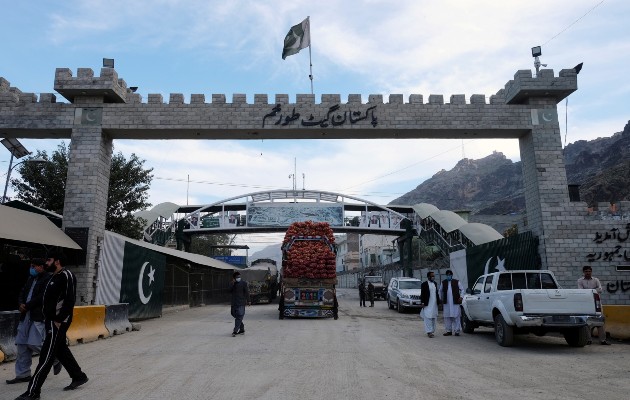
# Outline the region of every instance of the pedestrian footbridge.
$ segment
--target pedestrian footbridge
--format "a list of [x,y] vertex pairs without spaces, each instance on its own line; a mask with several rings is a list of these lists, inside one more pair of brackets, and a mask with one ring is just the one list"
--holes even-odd
[[294,222],[310,220],[329,223],[335,233],[371,234],[401,236],[406,233],[407,225],[427,243],[435,244],[446,254],[456,250],[501,239],[502,235],[488,225],[468,222],[452,211],[440,210],[434,205],[423,203],[411,206],[399,205],[381,205],[355,197],[333,192],[306,190],[274,190],[246,194],[201,206],[179,206],[173,203],[162,203],[150,210],[140,212],[135,215],[146,220],[143,240],[164,246],[178,235],[192,235],[225,233],[232,234],[284,232]]

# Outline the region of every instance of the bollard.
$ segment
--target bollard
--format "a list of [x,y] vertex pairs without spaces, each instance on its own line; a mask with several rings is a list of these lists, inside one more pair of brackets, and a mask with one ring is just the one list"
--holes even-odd
[[606,331],[612,338],[616,339],[625,340],[630,339],[630,306],[626,305],[603,305],[603,312],[605,316],[605,327]]
[[68,340],[70,345],[75,345],[79,343],[86,343],[111,336],[105,325],[105,305],[95,305],[93,306],[78,306],[74,307],[72,322],[66,334]]
[[110,333],[110,335],[117,335],[132,331],[132,325],[128,319],[128,303],[119,303],[121,304],[106,305],[105,316],[105,325],[107,329]]
[[17,329],[20,318],[20,312],[16,310],[14,311],[0,311],[0,350],[3,354],[4,361],[11,361],[16,359],[17,355],[17,348],[15,344],[15,339],[17,335]]

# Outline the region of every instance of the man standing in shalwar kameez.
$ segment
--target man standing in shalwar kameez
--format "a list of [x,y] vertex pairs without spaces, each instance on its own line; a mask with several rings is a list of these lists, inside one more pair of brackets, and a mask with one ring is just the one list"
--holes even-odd
[[460,305],[462,301],[463,292],[463,288],[459,280],[453,278],[453,272],[450,270],[446,270],[446,279],[442,281],[440,294],[443,301],[443,315],[446,332],[442,335],[447,336],[455,335],[459,337],[461,329],[461,312]]
[[424,322],[425,331],[429,338],[433,338],[437,322],[438,310],[438,305],[440,301],[437,284],[434,279],[435,279],[433,272],[428,272],[427,275],[428,281],[423,282],[421,285],[421,310],[420,315]]

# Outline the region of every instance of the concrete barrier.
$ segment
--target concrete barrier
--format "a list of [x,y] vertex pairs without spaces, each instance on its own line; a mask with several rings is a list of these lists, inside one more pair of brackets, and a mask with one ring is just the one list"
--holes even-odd
[[74,307],[72,324],[68,330],[66,335],[70,345],[75,345],[79,343],[86,343],[111,336],[105,325],[105,305],[94,305],[92,306],[80,306]]
[[606,318],[605,325],[606,332],[610,334],[610,337],[615,339],[626,340],[630,339],[630,306],[626,305],[603,305],[603,312]]
[[16,359],[17,355],[17,348],[15,344],[15,340],[20,317],[20,312],[16,310],[14,311],[0,311],[0,350],[3,354],[4,361],[11,361]]
[[105,325],[111,336],[117,335],[132,331],[132,326],[128,318],[128,303],[122,303],[120,304],[106,305],[105,316]]

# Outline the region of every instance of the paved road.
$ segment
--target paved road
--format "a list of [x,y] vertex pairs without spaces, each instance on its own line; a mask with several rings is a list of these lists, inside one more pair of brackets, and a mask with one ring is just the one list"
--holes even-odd
[[[630,391],[630,345],[616,344],[608,347],[593,345],[578,349],[568,347],[562,338],[529,336],[517,338],[514,348],[503,348],[496,345],[491,329],[483,328],[471,336],[427,338],[416,313],[399,314],[378,300],[374,308],[359,308],[356,290],[339,289],[340,314],[338,320],[277,320],[277,304],[247,307],[245,336],[231,337],[232,323],[228,306],[209,306],[166,314],[163,318],[142,322],[142,330],[71,348],[91,381],[73,392],[63,392],[61,388],[70,382],[65,371],[58,376],[50,375],[44,386],[42,399],[220,399],[466,399],[628,399]],[[6,386],[4,380],[13,377],[13,363],[0,364],[0,399],[12,399],[25,390],[25,384]]]

